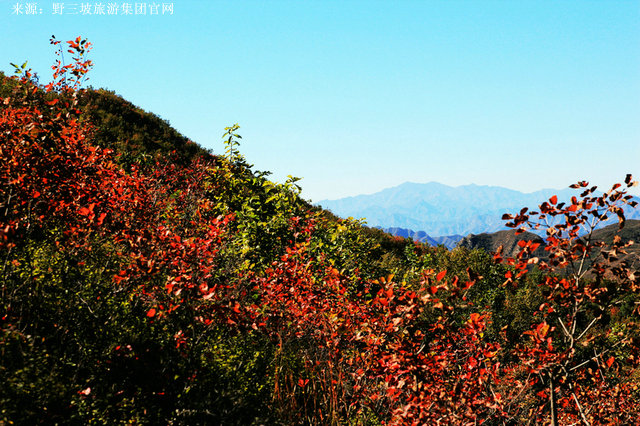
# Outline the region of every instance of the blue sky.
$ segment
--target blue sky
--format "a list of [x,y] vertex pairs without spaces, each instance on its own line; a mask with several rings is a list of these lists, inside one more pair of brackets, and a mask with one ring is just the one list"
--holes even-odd
[[[497,185],[529,192],[543,188],[562,188],[582,178],[603,187],[634,173],[640,179],[640,1],[594,1],[409,1],[301,0],[136,2],[146,6],[146,14],[121,15],[123,2],[118,2],[119,15],[67,14],[83,4],[94,8],[109,1],[48,2],[0,0],[0,70],[11,73],[9,62],[28,62],[48,82],[55,51],[47,42],[53,33],[60,41],[85,36],[95,45],[90,57],[95,65],[88,84],[112,90],[146,110],[156,113],[189,138],[218,153],[223,151],[221,136],[226,126],[238,122],[243,136],[241,150],[256,169],[273,171],[272,179],[282,182],[288,174],[301,177],[304,197],[316,201],[373,192],[405,182],[439,182],[454,186],[466,184]],[[152,4],[173,4],[173,13],[151,15]],[[37,3],[37,15],[23,13],[27,5]],[[53,14],[54,3],[63,5],[62,14]],[[14,14],[15,5],[22,5],[23,14]]]

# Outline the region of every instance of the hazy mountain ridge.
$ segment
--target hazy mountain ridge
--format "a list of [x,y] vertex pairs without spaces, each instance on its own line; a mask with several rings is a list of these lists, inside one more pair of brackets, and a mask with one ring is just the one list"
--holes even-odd
[[[466,185],[454,187],[435,182],[421,184],[407,182],[395,187],[385,189],[377,193],[344,198],[336,200],[323,200],[316,203],[342,217],[366,218],[368,225],[384,229],[401,228],[417,233],[424,231],[429,237],[476,234],[505,230],[504,222],[501,218],[504,213],[515,213],[525,206],[532,210],[555,194],[561,202],[570,200],[572,196],[579,196],[581,190],[569,189],[544,189],[529,193],[525,193],[510,189],[496,186]],[[630,209],[627,213],[629,219],[640,218],[640,212]]]

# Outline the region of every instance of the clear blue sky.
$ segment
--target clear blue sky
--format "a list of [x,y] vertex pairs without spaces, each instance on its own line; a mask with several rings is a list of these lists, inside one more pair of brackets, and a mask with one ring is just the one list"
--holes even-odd
[[[239,122],[243,138],[241,150],[256,169],[272,171],[274,180],[283,181],[289,174],[302,177],[303,196],[316,201],[373,192],[407,181],[497,185],[525,191],[562,187],[581,179],[607,186],[630,172],[640,178],[640,1],[460,1],[263,0],[144,2],[147,14],[123,16],[119,15],[71,15],[74,6],[108,4],[113,2],[0,1],[0,70],[11,72],[10,62],[26,61],[48,82],[55,51],[47,42],[52,34],[62,40],[85,36],[95,45],[91,55],[95,65],[88,84],[113,90],[144,109],[156,113],[188,137],[219,154],[223,149],[221,138],[224,127]],[[173,13],[150,15],[152,4],[173,3]],[[25,14],[24,9],[37,2],[38,15]],[[63,3],[62,15],[54,14],[53,3]],[[22,5],[23,15],[13,13],[16,4]]]

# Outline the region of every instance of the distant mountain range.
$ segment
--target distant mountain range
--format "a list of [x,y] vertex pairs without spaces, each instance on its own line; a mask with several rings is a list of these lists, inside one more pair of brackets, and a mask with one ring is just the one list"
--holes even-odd
[[[431,243],[439,241],[450,247],[453,241],[469,234],[491,233],[506,229],[501,218],[504,213],[516,213],[523,207],[534,209],[554,195],[558,196],[559,201],[569,201],[572,196],[578,196],[581,190],[569,189],[543,189],[529,194],[510,189],[494,186],[467,185],[454,187],[435,182],[421,184],[408,182],[373,194],[350,197],[334,200],[322,200],[318,204],[341,217],[365,218],[369,226],[377,227],[396,235],[405,236]],[[640,219],[640,212],[636,209],[626,213],[629,219]]]

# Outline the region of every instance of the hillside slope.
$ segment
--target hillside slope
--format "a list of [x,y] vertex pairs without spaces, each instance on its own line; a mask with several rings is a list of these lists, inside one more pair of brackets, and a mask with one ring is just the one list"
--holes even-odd
[[[565,281],[555,272],[528,276],[526,265],[498,264],[482,249],[432,247],[363,226],[359,220],[341,219],[301,200],[295,178],[276,184],[250,166],[239,150],[238,124],[224,129],[225,155],[200,154],[165,123],[109,93],[84,94],[71,82],[82,77],[91,63],[83,60],[91,44],[79,37],[66,43],[77,59],[70,67],[55,66],[57,80],[42,88],[29,71],[4,85],[0,108],[0,250],[2,261],[0,311],[0,424],[125,424],[332,425],[497,424],[547,424],[556,414],[561,424],[577,424],[586,411],[590,424],[632,424],[640,414],[639,375],[640,327],[631,319],[637,310],[640,278],[623,265],[602,264],[602,269],[617,274],[608,282]],[[553,201],[545,209],[577,223],[583,220],[577,202],[563,209]],[[599,197],[596,203],[615,212],[625,200],[623,189]],[[88,111],[79,100],[94,95],[99,98]],[[562,331],[554,325],[564,318],[572,322]],[[575,410],[576,388],[584,411]],[[549,412],[557,401],[558,413]],[[523,212],[514,221],[525,221]]]
[[[457,246],[471,249],[481,249],[489,253],[495,253],[500,246],[503,246],[503,257],[515,257],[519,250],[517,242],[523,240],[528,241],[532,241],[542,244],[533,254],[543,260],[547,259],[547,252],[544,251],[545,241],[537,235],[529,232],[525,232],[519,235],[515,235],[515,230],[507,230],[493,233],[471,234],[465,237],[459,242]],[[624,228],[620,230],[617,224],[609,225],[603,228],[597,229],[593,232],[591,237],[593,242],[602,242],[609,246],[613,244],[615,236],[621,238],[624,243],[630,241],[634,243],[625,249],[628,253],[619,255],[620,260],[626,260],[640,268],[640,220],[632,220],[626,220]],[[599,251],[595,250],[594,255]]]
[[544,256],[544,242],[542,238],[535,234],[529,232],[525,232],[517,235],[515,230],[504,230],[493,233],[469,234],[458,242],[457,246],[472,249],[481,249],[491,254],[496,252],[499,247],[503,246],[503,255],[506,257],[515,257],[519,249],[518,242],[523,240],[528,241],[532,241],[541,245],[534,253],[535,256]]

